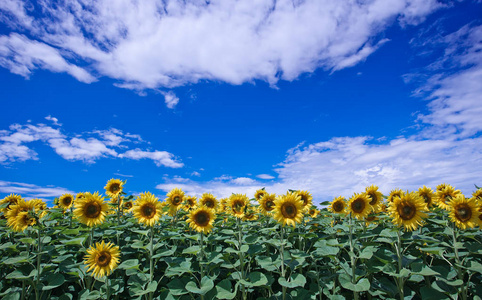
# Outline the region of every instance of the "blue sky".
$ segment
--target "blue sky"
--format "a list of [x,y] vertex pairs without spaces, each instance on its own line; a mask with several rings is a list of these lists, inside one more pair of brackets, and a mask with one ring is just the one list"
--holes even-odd
[[385,195],[395,188],[413,190],[446,182],[470,196],[475,184],[482,185],[482,117],[482,3],[478,1],[393,0],[385,1],[254,1],[128,1],[46,1],[38,2],[7,0],[0,3],[0,102],[0,198],[13,193],[50,200],[66,192],[101,191],[110,178],[127,179],[126,192],[134,194],[150,191],[163,198],[170,189],[178,186],[193,196],[209,192],[221,197],[240,192],[252,196],[255,190],[264,187],[270,192],[283,193],[288,189],[310,190],[318,203],[340,195],[348,197],[372,184],[378,185]]

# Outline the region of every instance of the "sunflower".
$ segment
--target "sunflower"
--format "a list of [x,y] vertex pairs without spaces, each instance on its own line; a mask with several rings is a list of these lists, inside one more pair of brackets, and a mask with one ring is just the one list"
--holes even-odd
[[427,206],[427,208],[430,208],[432,206],[433,206],[434,201],[433,200],[434,194],[432,189],[424,185],[423,187],[419,188],[417,192],[418,194],[424,201]]
[[443,183],[436,186],[436,191],[440,191],[446,188],[447,187],[452,187],[451,185],[446,183]]
[[216,211],[217,213],[221,213],[229,211],[228,210],[228,198],[221,198],[219,202],[218,209]]
[[347,211],[354,217],[358,219],[362,219],[368,216],[368,214],[372,212],[374,210],[373,209],[370,205],[370,200],[368,196],[364,193],[360,193],[360,194],[355,193],[350,199],[348,203]]
[[188,216],[187,222],[189,226],[198,232],[202,232],[206,234],[212,230],[214,221],[216,217],[213,209],[208,208],[204,206],[199,206],[191,211]]
[[475,191],[472,195],[473,198],[480,202],[482,201],[482,188],[479,188],[479,189]]
[[309,209],[308,213],[311,217],[312,218],[316,218],[320,212],[320,211],[313,207],[310,209]]
[[260,189],[255,192],[254,197],[255,199],[259,201],[263,196],[267,194],[267,192],[263,189],[265,188],[261,189]]
[[340,214],[346,213],[346,204],[347,206],[346,200],[344,197],[340,196],[338,197],[336,197],[327,208],[330,212]]
[[242,219],[244,221],[254,221],[258,219],[259,217],[257,213],[257,210],[258,209],[250,207],[252,208],[248,208]]
[[455,190],[454,186],[447,185],[446,187],[442,189],[437,191],[434,196],[434,200],[441,209],[449,210],[450,208],[450,201],[458,195],[461,194],[461,190]]
[[383,196],[381,192],[377,190],[379,189],[378,188],[375,184],[365,188],[365,194],[369,197],[370,201],[369,203],[372,207],[374,211],[375,212],[379,212],[381,209],[381,205],[383,200]]
[[212,194],[208,193],[204,193],[201,198],[199,204],[208,208],[212,209],[216,211],[218,209],[218,205],[219,205],[218,201]]
[[304,212],[307,212],[310,208],[312,205],[312,200],[313,198],[309,191],[297,191],[296,193],[298,194],[303,202],[303,208]]
[[16,204],[10,206],[10,209],[6,212],[7,224],[10,227],[14,230],[20,232],[25,230],[28,226],[35,225],[37,221],[35,213],[36,211],[35,202],[31,201],[26,201],[23,199],[19,199]]
[[227,202],[227,206],[229,209],[230,213],[234,216],[238,218],[243,218],[245,215],[246,209],[249,204],[249,199],[246,195],[242,194],[232,194],[229,198]]
[[390,193],[387,200],[388,202],[392,202],[397,198],[401,198],[403,196],[404,192],[400,189],[395,189],[390,192]]
[[5,214],[9,209],[11,205],[13,205],[18,204],[16,203],[22,199],[23,198],[19,195],[13,194],[10,194],[0,201],[0,205],[6,205],[7,206],[1,209],[0,210],[2,212]]
[[138,219],[139,223],[143,223],[148,226],[152,226],[158,221],[162,214],[162,205],[154,195],[149,192],[145,192],[147,193],[142,193],[137,197],[136,202],[132,210],[134,215],[134,217]]
[[449,216],[456,226],[462,229],[472,228],[479,224],[480,213],[478,210],[477,204],[474,198],[467,198],[462,194],[458,194],[449,202]]
[[184,200],[184,194],[185,194],[182,190],[178,188],[174,188],[167,195],[166,202],[169,206],[169,209],[174,212],[180,209]]
[[259,210],[262,214],[266,215],[270,215],[273,211],[275,207],[275,205],[274,201],[276,200],[276,196],[273,192],[273,194],[270,194],[266,193],[259,201],[258,199],[259,206]]
[[84,264],[88,266],[87,272],[92,271],[92,275],[99,278],[110,275],[117,266],[120,260],[120,252],[119,247],[110,242],[106,244],[103,240],[101,243],[96,242],[95,247],[91,246],[87,251],[88,254],[84,257]]
[[89,193],[85,193],[83,197],[74,202],[74,214],[77,219],[82,223],[90,227],[98,225],[104,222],[105,218],[109,211],[108,205],[100,195],[97,192],[93,194]]
[[184,200],[184,206],[182,207],[185,211],[189,211],[194,208],[197,204],[197,198],[193,196],[186,196]]
[[123,187],[124,182],[118,179],[110,179],[107,183],[105,187],[106,193],[109,197],[114,198],[116,198],[122,193]]
[[74,200],[73,195],[69,194],[63,194],[59,199],[58,205],[64,210],[66,211],[68,210],[72,207]]
[[295,227],[297,223],[301,223],[303,216],[303,202],[298,194],[288,193],[289,194],[279,196],[275,201],[274,219],[280,223],[284,226],[287,224]]
[[132,209],[134,205],[132,201],[127,201],[123,202],[123,210],[127,212],[130,212]]
[[408,192],[403,194],[401,198],[394,198],[393,202],[389,203],[388,211],[391,217],[393,223],[399,226],[403,225],[406,230],[415,230],[418,226],[422,225],[422,219],[427,217],[426,210],[427,212],[427,207],[423,199],[415,192]]
[[82,192],[78,192],[80,193],[77,193],[75,201],[80,199],[84,198],[86,193]]
[[34,215],[29,211],[28,212],[22,211],[23,212],[19,212],[15,219],[15,223],[13,224],[12,229],[18,232],[22,232],[30,226],[36,225],[37,221]]

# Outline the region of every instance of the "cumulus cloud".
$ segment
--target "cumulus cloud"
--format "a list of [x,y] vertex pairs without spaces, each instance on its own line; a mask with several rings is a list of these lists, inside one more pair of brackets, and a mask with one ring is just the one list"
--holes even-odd
[[179,98],[171,91],[167,92],[163,92],[163,94],[165,98],[165,102],[167,107],[171,109],[172,109],[178,104],[179,100]]
[[0,181],[0,193],[7,194],[19,194],[27,198],[53,198],[58,197],[66,193],[74,194],[74,192],[65,188],[59,187],[53,187],[49,186],[45,187],[32,184],[16,182],[4,181]]
[[128,150],[124,153],[119,153],[119,149],[128,149],[131,144],[137,144],[143,142],[142,138],[139,135],[127,133],[115,128],[111,128],[107,130],[97,130],[70,137],[62,131],[57,119],[49,116],[46,119],[54,122],[58,128],[54,128],[43,124],[34,125],[30,124],[25,125],[15,124],[11,125],[8,130],[4,130],[0,131],[0,163],[12,163],[16,161],[37,160],[39,155],[25,144],[39,141],[51,147],[58,155],[67,160],[93,163],[97,160],[104,157],[137,159],[148,158],[153,160],[157,166],[162,166],[174,168],[180,168],[184,164],[174,159],[174,155],[165,151],[145,151],[138,148],[132,150]]
[[127,158],[136,160],[143,159],[150,159],[154,161],[157,166],[164,166],[172,168],[180,168],[184,166],[184,164],[176,160],[173,154],[165,151],[146,151],[139,149],[132,149],[134,150],[129,150],[124,153],[118,156],[122,158]]
[[274,179],[275,177],[268,174],[260,174],[256,176],[258,178],[267,180],[271,179]]
[[[82,82],[93,82],[94,76],[107,76],[118,80],[117,86],[137,90],[179,86],[204,80],[224,81],[233,84],[262,80],[274,85],[280,80],[293,80],[318,68],[335,71],[352,66],[363,60],[388,40],[379,36],[387,27],[398,21],[402,27],[422,22],[426,16],[441,6],[436,0],[406,0],[340,1],[318,0],[296,1],[286,0],[236,1],[232,0],[200,1],[136,1],[132,0],[83,2],[71,1],[58,2],[49,0],[36,3],[40,9],[30,10],[28,1],[9,0],[0,6],[3,16],[0,20],[10,28],[11,34],[0,36],[0,64],[14,73],[27,77],[38,67],[56,72],[67,72]],[[165,103],[171,108],[177,104],[178,98],[168,92]],[[28,36],[18,32],[29,32]]]
[[57,118],[53,117],[49,115],[50,116],[45,117],[45,119],[51,121],[54,125],[59,126],[63,125],[59,123]]

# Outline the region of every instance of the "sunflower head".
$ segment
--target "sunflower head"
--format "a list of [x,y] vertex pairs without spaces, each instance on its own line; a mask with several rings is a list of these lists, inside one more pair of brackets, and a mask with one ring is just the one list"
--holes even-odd
[[264,188],[262,189],[256,190],[255,195],[254,193],[254,198],[259,201],[263,196],[267,194],[267,193]]
[[413,231],[419,226],[423,224],[423,218],[427,218],[426,210],[427,212],[427,207],[423,199],[415,192],[408,192],[403,194],[401,198],[394,198],[394,201],[389,203],[388,212],[392,219],[393,223],[399,226],[404,226],[405,230],[409,231]]
[[306,213],[310,208],[312,205],[312,200],[313,198],[310,192],[301,190],[303,191],[296,191],[296,192],[300,197],[303,203],[303,208]]
[[28,227],[36,224],[38,219],[45,213],[39,210],[35,205],[35,201],[30,200],[26,201],[23,199],[19,199],[16,204],[10,206],[10,209],[6,212],[7,224],[10,227],[15,231],[21,232],[28,228]]
[[245,211],[245,213],[242,219],[244,221],[254,221],[258,219],[259,218],[258,213],[258,209],[255,207],[248,205]]
[[314,207],[313,207],[309,209],[308,213],[311,217],[312,218],[316,218],[320,212],[319,210],[318,210]]
[[21,195],[11,194],[7,196],[0,201],[0,205],[5,206],[5,207],[0,209],[0,212],[3,212],[4,214],[9,210],[11,205],[13,205],[18,204],[16,203],[22,199]]
[[120,252],[119,247],[110,242],[106,244],[103,240],[101,243],[96,242],[95,246],[93,245],[87,250],[87,254],[84,258],[84,264],[88,267],[87,271],[92,271],[92,275],[97,278],[110,275],[117,266],[120,260]]
[[359,194],[355,193],[350,199],[347,208],[348,212],[354,217],[358,219],[362,219],[368,216],[373,210],[372,206],[370,206],[370,200],[366,194],[365,193],[361,193]]
[[473,198],[480,202],[482,202],[482,188],[480,188],[476,190],[472,195]]
[[434,205],[433,200],[434,194],[432,189],[424,185],[424,186],[418,189],[417,193],[424,201],[427,206],[427,208],[429,208]]
[[212,209],[216,211],[218,208],[219,203],[217,199],[212,194],[208,193],[204,193],[201,198],[199,204],[208,208]]
[[182,204],[183,204],[184,198],[185,193],[179,188],[173,188],[167,195],[166,202],[169,206],[170,211],[171,210],[176,210],[180,209]]
[[261,213],[265,215],[269,215],[273,212],[275,208],[275,204],[276,196],[273,192],[273,194],[270,194],[266,193],[259,201],[259,208]]
[[245,215],[246,209],[249,203],[249,198],[244,194],[232,194],[229,198],[227,203],[227,207],[229,208],[230,213],[234,216],[238,218],[243,218]]
[[333,213],[342,214],[346,213],[347,204],[345,198],[341,196],[335,198],[334,199],[330,204],[328,207],[328,210]]
[[124,201],[123,204],[123,210],[127,212],[130,212],[132,209],[134,205],[133,201]]
[[80,192],[78,193],[77,194],[75,200],[78,200],[84,198],[85,194],[88,194],[84,192]]
[[453,186],[450,186],[452,185],[445,183],[443,183],[436,186],[436,191],[440,191],[446,188],[447,187],[451,187],[453,188]]
[[69,194],[63,194],[58,200],[58,205],[65,211],[66,211],[71,208],[74,202],[74,198],[73,195]]
[[124,182],[118,179],[110,179],[107,183],[105,187],[106,193],[109,197],[114,198],[118,197],[122,192]]
[[298,194],[292,193],[287,193],[286,195],[282,195],[277,197],[275,201],[274,218],[277,221],[283,225],[281,226],[290,225],[295,227],[297,223],[301,223],[303,216],[303,202]]
[[194,208],[197,204],[197,197],[193,196],[188,196],[184,197],[184,204],[183,208],[185,211],[189,211]]
[[153,226],[160,218],[162,214],[162,207],[161,202],[157,201],[159,199],[149,192],[145,192],[147,193],[142,193],[137,197],[136,202],[132,210],[134,216],[138,221],[139,223],[143,223],[148,226]]
[[455,190],[454,186],[447,185],[446,187],[440,190],[437,190],[434,196],[434,200],[441,209],[450,210],[450,201],[458,195],[461,194],[461,190]]
[[90,227],[98,225],[104,222],[106,216],[109,212],[109,206],[97,192],[93,194],[89,193],[85,193],[83,198],[76,200],[74,204],[74,216],[82,223]]
[[375,212],[379,212],[381,209],[381,204],[383,200],[383,196],[381,192],[379,191],[378,190],[378,186],[374,185],[365,188],[365,193],[369,198],[370,202],[369,203],[372,207]]
[[404,193],[403,190],[399,189],[395,189],[390,192],[390,193],[387,200],[389,202],[393,202],[395,198],[400,198],[402,197]]
[[202,232],[205,234],[209,233],[213,228],[213,224],[216,217],[214,210],[209,208],[205,206],[199,206],[190,211],[188,217],[187,222],[191,228],[198,232]]
[[468,228],[472,228],[479,224],[480,218],[480,212],[478,209],[477,204],[474,198],[467,198],[462,194],[458,194],[449,202],[449,213],[450,219],[454,222],[456,226],[464,230]]

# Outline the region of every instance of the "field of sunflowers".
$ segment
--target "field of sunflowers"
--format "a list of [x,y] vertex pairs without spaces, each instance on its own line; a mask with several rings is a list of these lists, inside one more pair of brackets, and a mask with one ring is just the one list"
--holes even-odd
[[321,203],[323,209],[315,208],[310,192],[289,190],[286,194],[276,195],[261,189],[251,198],[243,194],[232,194],[229,198],[219,199],[208,193],[198,198],[186,195],[178,188],[171,190],[163,200],[148,192],[135,196],[123,193],[126,182],[112,178],[105,186],[105,196],[95,193],[66,194],[55,199],[55,207],[50,208],[40,199],[25,200],[19,195],[11,194],[0,201],[0,298],[6,299],[278,299],[481,299],[482,291],[482,189],[477,188],[469,198],[448,184],[441,184],[434,190],[425,186],[416,191],[393,190],[385,197],[374,184],[348,198],[338,197],[329,202]]

